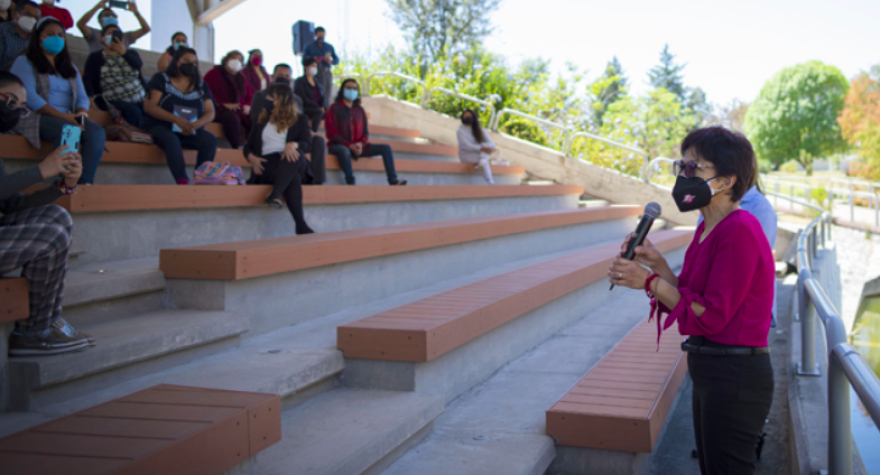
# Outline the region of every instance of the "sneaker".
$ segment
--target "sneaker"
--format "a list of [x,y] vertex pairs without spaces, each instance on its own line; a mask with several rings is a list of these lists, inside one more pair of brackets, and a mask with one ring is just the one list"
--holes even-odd
[[77,330],[64,319],[59,317],[53,324],[54,327],[61,331],[61,333],[69,337],[86,338],[88,342],[89,346],[95,346],[95,338],[88,334],[82,333]]
[[88,339],[83,337],[73,337],[65,335],[57,328],[53,326],[46,330],[35,334],[28,335],[17,332],[13,332],[10,336],[9,343],[9,357],[24,356],[32,356],[53,355],[78,351],[89,347]]
[[388,183],[392,186],[403,186],[407,185],[407,180],[403,179],[405,180],[395,180],[394,182]]

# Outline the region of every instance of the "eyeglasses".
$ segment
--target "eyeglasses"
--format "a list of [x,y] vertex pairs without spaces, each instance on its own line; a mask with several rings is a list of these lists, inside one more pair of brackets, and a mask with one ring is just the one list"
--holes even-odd
[[685,162],[682,160],[678,160],[673,162],[673,170],[674,176],[679,176],[683,174],[686,178],[693,178],[696,174],[696,169],[711,169],[716,167],[709,165],[700,165],[693,161],[689,162]]
[[0,93],[0,97],[6,104],[9,109],[14,110],[19,112],[21,118],[24,118],[28,116],[30,112],[28,109],[20,104],[17,98],[11,95],[3,93]]

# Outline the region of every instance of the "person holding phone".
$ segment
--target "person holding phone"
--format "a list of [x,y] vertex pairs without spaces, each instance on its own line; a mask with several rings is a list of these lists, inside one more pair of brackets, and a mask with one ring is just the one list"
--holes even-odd
[[[58,147],[37,165],[9,174],[0,159],[0,276],[20,268],[22,277],[28,280],[29,310],[27,319],[16,321],[14,330],[9,337],[8,352],[11,357],[49,355],[82,350],[94,344],[94,338],[78,332],[62,318],[63,290],[71,243],[72,219],[65,209],[51,203],[65,194],[75,193],[82,166],[81,157],[76,153],[67,153],[64,147]],[[27,92],[21,79],[8,72],[0,72],[0,133],[9,131],[23,118],[33,115],[26,106]],[[51,185],[29,194],[21,194],[26,189],[50,179],[54,180]]]
[[200,78],[196,50],[182,46],[176,50],[166,71],[155,75],[147,85],[148,96],[144,106],[145,115],[142,120],[142,128],[152,135],[157,145],[165,151],[166,159],[172,174],[178,184],[184,185],[190,183],[182,151],[183,148],[198,151],[196,167],[205,162],[214,160],[218,141],[214,135],[204,129],[205,125],[213,121],[215,114],[212,96],[206,84]]
[[[118,16],[111,8],[118,8],[126,10],[134,14],[141,28],[132,31],[124,32],[122,38],[125,47],[128,48],[138,40],[149,33],[151,29],[148,23],[140,14],[137,5],[134,1],[120,0],[100,0],[94,7],[89,10],[77,21],[76,25],[82,34],[88,45],[90,54],[104,50],[104,40],[103,29],[111,25],[119,26]],[[88,27],[88,23],[97,12],[99,28]]]
[[37,24],[24,54],[16,59],[11,71],[22,80],[28,93],[28,107],[35,112],[18,123],[14,131],[24,136],[33,147],[39,149],[41,140],[51,141],[56,147],[60,144],[62,128],[66,123],[82,128],[82,145],[83,173],[79,180],[81,184],[90,184],[94,182],[96,170],[103,154],[106,138],[104,128],[88,119],[89,100],[80,73],[73,64],[66,42],[66,34],[62,24],[54,17],[44,17]]
[[141,69],[143,62],[136,50],[126,48],[120,28],[113,23],[102,29],[104,49],[89,55],[85,65],[84,80],[85,88],[89,96],[94,98],[94,103],[101,109],[107,111],[115,108],[126,122],[135,127],[139,127],[143,113],[143,105],[146,94]]
[[333,46],[325,41],[326,30],[320,26],[315,29],[315,41],[306,45],[303,51],[303,58],[314,58],[317,63],[317,79],[322,85],[325,94],[323,106],[326,110],[329,108],[329,96],[332,89],[333,82],[332,67],[339,64],[339,59]]

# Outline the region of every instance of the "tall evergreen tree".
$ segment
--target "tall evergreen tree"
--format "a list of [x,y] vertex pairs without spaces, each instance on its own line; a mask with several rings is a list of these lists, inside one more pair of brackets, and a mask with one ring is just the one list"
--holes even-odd
[[590,92],[593,96],[592,108],[594,124],[601,126],[603,121],[603,117],[609,106],[626,94],[628,87],[628,82],[618,58],[615,56],[607,64],[603,75],[601,76],[589,86]]
[[650,84],[656,87],[662,87],[677,96],[680,103],[686,103],[687,97],[687,90],[684,85],[682,72],[687,64],[675,64],[675,56],[669,52],[669,45],[666,43],[660,55],[660,64],[651,69],[648,74]]

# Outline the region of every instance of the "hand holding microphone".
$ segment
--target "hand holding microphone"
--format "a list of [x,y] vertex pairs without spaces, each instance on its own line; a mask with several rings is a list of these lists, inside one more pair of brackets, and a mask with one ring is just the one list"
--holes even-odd
[[[635,248],[642,245],[653,224],[654,220],[660,216],[662,212],[661,206],[655,202],[651,202],[644,208],[644,213],[634,233],[630,235],[629,240],[625,243],[626,248],[621,255],[622,259],[632,261],[635,256]],[[623,278],[623,270],[616,270],[613,266],[610,274],[611,280]],[[614,282],[609,290],[614,288]]]

